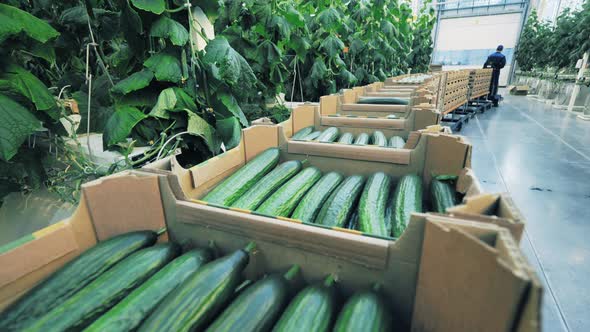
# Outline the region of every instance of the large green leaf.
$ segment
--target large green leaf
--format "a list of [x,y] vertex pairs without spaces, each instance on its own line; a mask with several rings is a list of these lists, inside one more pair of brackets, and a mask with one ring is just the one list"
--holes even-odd
[[284,14],[284,16],[288,23],[296,27],[300,28],[305,26],[305,20],[302,14],[293,7],[293,6],[289,5],[286,10]]
[[289,44],[290,48],[294,50],[296,54],[300,59],[304,59],[308,52],[308,51],[311,47],[311,46],[307,37],[303,37],[297,34],[293,34],[289,40]]
[[321,12],[321,13],[317,15],[317,20],[325,29],[329,29],[334,28],[339,24],[341,16],[337,9],[333,8],[334,7],[329,7]]
[[226,150],[231,149],[235,147],[240,143],[241,137],[241,128],[240,123],[236,117],[232,117],[220,120],[217,120],[216,125],[217,131],[221,137],[224,143]]
[[168,119],[170,118],[168,112],[177,109],[187,109],[193,112],[198,111],[197,106],[191,96],[181,89],[176,87],[171,88],[167,88],[161,92],[156,103],[152,109],[149,115],[151,116]]
[[134,127],[147,116],[137,108],[125,106],[117,108],[107,122],[103,134],[103,144],[105,147],[109,147],[127,139]]
[[141,18],[137,12],[130,6],[129,6],[127,1],[123,1],[123,6],[121,10],[120,21],[120,27],[123,34],[128,43],[129,47],[137,54],[143,53],[144,49],[145,43],[141,35],[143,31],[143,24]]
[[311,74],[310,78],[312,79],[313,85],[316,89],[318,87],[318,83],[319,83],[324,80],[324,77],[327,71],[327,68],[322,58],[317,58],[314,63],[312,67]]
[[[107,107],[100,105],[94,98],[91,103],[90,112],[90,132],[103,132],[109,117],[115,112],[112,106]],[[86,92],[78,91],[72,94],[73,99],[77,102],[81,117],[80,125],[77,132],[86,132],[88,123],[88,96]]]
[[39,19],[32,15],[15,7],[4,4],[0,4],[0,43],[12,36],[21,32],[23,32],[30,37],[42,43],[44,43],[53,38],[59,36],[59,32],[58,32],[43,20]]
[[229,45],[227,39],[218,36],[214,40],[210,41],[205,49],[206,53],[203,59],[204,63],[214,67],[213,74],[215,78],[222,81],[231,86],[237,85],[242,89],[247,91],[255,85],[257,79],[247,61]]
[[[79,5],[73,7],[67,8],[62,12],[59,18],[59,24],[73,24],[86,25],[88,21],[88,13],[85,6]],[[99,8],[94,8],[93,11],[95,17],[104,14],[109,12],[105,9]]]
[[6,161],[10,160],[18,151],[19,148],[29,135],[42,127],[40,121],[25,108],[4,95],[0,94],[0,119],[3,119],[0,122],[0,158]]
[[45,60],[49,63],[52,64],[54,63],[56,58],[55,51],[54,47],[48,43],[42,43],[34,42],[29,50],[31,54],[37,57]]
[[144,62],[144,66],[148,68],[154,72],[155,76],[158,81],[165,81],[169,82],[178,83],[182,80],[182,71],[180,62],[178,58],[172,55],[163,52],[151,56],[151,57]]
[[344,45],[343,43],[338,37],[334,35],[330,35],[320,43],[320,48],[324,50],[329,57],[333,57],[337,55],[344,49]]
[[224,92],[220,92],[216,94],[216,100],[214,104],[214,111],[218,113],[227,118],[233,116],[239,119],[241,124],[245,127],[249,126],[248,125],[248,120],[243,112],[234,96],[228,93]]
[[257,59],[260,64],[266,64],[269,68],[274,66],[282,61],[282,54],[276,45],[269,40],[265,40],[258,46],[257,53]]
[[215,154],[219,151],[220,142],[215,133],[215,130],[210,124],[197,114],[192,112],[186,109],[185,111],[188,117],[187,131],[192,135],[202,137],[205,141],[210,151]]
[[121,94],[127,94],[133,91],[139,90],[149,85],[152,80],[153,80],[154,74],[151,70],[145,69],[144,70],[134,73],[125,79],[118,82],[112,89],[112,91]]
[[189,34],[185,27],[180,23],[176,21],[165,16],[161,16],[152,26],[150,32],[150,36],[155,37],[165,38],[169,38],[174,45],[179,46],[184,46],[187,42],[189,38]]
[[35,106],[37,110],[47,111],[56,108],[56,102],[46,86],[36,77],[28,71],[21,67],[16,65],[10,65],[6,68],[6,72],[1,75],[2,80],[6,80],[5,84],[0,84],[4,87],[8,87],[12,92],[20,94],[29,99]]
[[130,0],[131,3],[137,8],[150,12],[157,14],[162,14],[166,8],[166,1],[164,0]]

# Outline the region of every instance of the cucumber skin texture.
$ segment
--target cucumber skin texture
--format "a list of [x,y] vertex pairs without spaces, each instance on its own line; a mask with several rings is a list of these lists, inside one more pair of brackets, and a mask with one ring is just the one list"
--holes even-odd
[[225,206],[229,206],[245,193],[261,179],[265,175],[273,169],[279,162],[279,148],[269,148],[257,156],[220,183],[206,195],[201,199],[210,203],[217,204]]
[[341,183],[339,187],[335,189],[327,200],[323,205],[314,223],[330,226],[344,227],[350,216],[355,209],[357,201],[360,196],[361,195],[364,183],[364,178],[358,175],[354,175],[347,178]]
[[452,184],[447,181],[442,181],[434,179],[431,182],[431,196],[432,208],[434,212],[442,213],[446,213],[446,209],[453,206],[457,205],[456,198],[456,191]]
[[293,299],[279,319],[272,331],[275,332],[296,332],[300,331],[313,332],[318,332],[329,331],[335,314],[335,293],[334,286],[313,285],[307,287],[297,294],[295,298]]
[[411,213],[423,211],[422,204],[422,181],[420,177],[416,175],[405,175],[400,180],[397,185],[394,196],[394,205],[392,231],[393,232],[392,236],[397,238],[403,233],[410,219]]
[[357,230],[359,229],[358,224],[358,212],[356,211],[354,211],[351,216],[347,226],[347,228],[353,230]]
[[373,291],[363,291],[352,295],[344,305],[336,321],[333,332],[351,332],[362,331],[373,332],[392,331],[392,322],[390,316],[391,312],[379,294]]
[[303,140],[315,140],[320,136],[322,132],[320,131],[315,131],[311,133],[303,138]]
[[260,206],[256,211],[268,215],[275,216],[290,217],[293,211],[299,202],[313,185],[321,178],[321,171],[314,167],[308,167],[300,172],[286,183],[265,201]]
[[151,231],[137,231],[116,236],[101,242],[85,251],[79,256],[62,267],[6,309],[0,316],[0,331],[17,331],[64,302],[117,263],[142,248],[153,245],[157,239],[156,233]]
[[317,141],[322,142],[334,142],[337,138],[339,134],[339,129],[335,127],[329,127],[322,132],[320,136],[318,136]]
[[360,133],[356,138],[353,144],[356,145],[365,145],[369,144],[369,139],[370,139],[369,135],[365,133]]
[[313,222],[321,209],[323,203],[327,200],[330,195],[338,186],[342,182],[344,177],[340,174],[335,172],[329,172],[322,177],[307,193],[299,203],[290,218],[301,220],[305,222]]
[[270,330],[282,311],[288,299],[288,282],[283,276],[277,275],[272,275],[255,283],[244,290],[216,319],[207,329],[206,332],[214,332],[237,331],[243,332],[266,331]]
[[310,134],[314,131],[314,126],[309,126],[302,129],[301,129],[292,136],[291,139],[296,140],[302,139],[306,136]]
[[403,148],[405,144],[405,140],[399,136],[394,136],[390,138],[388,146],[392,148],[402,149]]
[[344,133],[338,140],[339,143],[348,144],[348,145],[353,144],[354,139],[354,135],[350,133]]
[[260,204],[283,184],[296,174],[302,169],[302,163],[297,160],[285,162],[279,165],[273,170],[267,174],[243,195],[231,205],[233,207],[250,210],[256,209]]
[[358,212],[359,230],[365,233],[382,236],[389,236],[387,229],[385,215],[389,195],[391,180],[387,174],[380,172],[371,175],[368,179],[364,187],[359,203]]
[[78,331],[87,326],[121,300],[128,294],[178,255],[181,249],[176,245],[169,243],[159,244],[136,252],[106,272],[79,292],[41,318],[24,331],[36,331],[40,332],[57,331]]
[[372,144],[381,147],[385,147],[389,144],[387,144],[387,139],[383,133],[384,132],[379,131],[375,131],[373,134],[372,140]]
[[203,266],[165,297],[152,314],[143,322],[138,331],[176,331],[181,332],[202,330],[223,306],[234,296],[236,287],[240,284],[242,271],[248,263],[249,259],[248,253],[242,249],[231,254],[211,262]]
[[122,332],[131,331],[137,328],[142,322],[156,307],[166,295],[204,264],[211,260],[212,256],[209,250],[205,249],[192,250],[175,259],[159,271],[115,306],[87,328],[83,332],[99,332],[103,331],[116,332]]

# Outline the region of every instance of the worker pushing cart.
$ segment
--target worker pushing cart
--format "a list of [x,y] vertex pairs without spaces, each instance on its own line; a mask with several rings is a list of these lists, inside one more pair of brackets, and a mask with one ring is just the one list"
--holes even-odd
[[506,62],[506,58],[502,53],[503,49],[503,45],[499,45],[494,53],[488,56],[483,68],[493,68],[491,83],[490,81],[489,98],[495,107],[497,107],[500,98],[497,93],[499,84],[500,70],[505,67]]

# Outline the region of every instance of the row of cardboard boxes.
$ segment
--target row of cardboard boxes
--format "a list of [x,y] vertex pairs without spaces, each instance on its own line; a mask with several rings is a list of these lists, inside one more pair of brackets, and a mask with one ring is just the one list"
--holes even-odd
[[[513,331],[538,331],[541,288],[535,274],[517,247],[525,224],[508,195],[482,193],[477,179],[470,169],[471,146],[462,138],[441,133],[439,127],[421,131],[393,127],[387,134],[402,134],[407,141],[403,149],[296,141],[288,139],[298,130],[313,125],[319,130],[334,125],[325,123],[320,109],[328,107],[325,102],[318,107],[308,105],[295,109],[290,119],[279,125],[261,125],[244,129],[240,144],[235,148],[189,169],[183,168],[174,156],[158,161],[141,170],[111,176],[84,185],[80,205],[71,218],[48,227],[0,249],[0,264],[5,267],[0,274],[0,307],[4,307],[61,266],[97,242],[133,230],[167,228],[162,241],[172,240],[186,247],[206,246],[211,240],[225,253],[244,247],[249,241],[255,241],[258,248],[246,270],[246,278],[255,279],[271,272],[282,271],[292,264],[300,265],[306,282],[316,282],[330,273],[337,275],[341,292],[347,294],[376,282],[382,284],[395,316],[408,330],[419,331]],[[457,175],[456,190],[466,195],[463,203],[449,210],[447,215],[421,213],[413,215],[405,232],[397,239],[377,237],[348,229],[330,228],[286,218],[260,215],[246,211],[211,205],[199,200],[217,184],[263,151],[272,147],[280,147],[282,161],[304,159],[324,172],[336,171],[345,175],[358,174],[367,175],[381,170],[395,179],[405,174],[419,174],[427,186],[433,174]],[[371,133],[376,129],[348,123],[338,127],[342,132]]]
[[474,99],[485,95],[489,92],[489,88],[492,74],[492,69],[477,69],[471,70],[470,77],[470,83],[469,87],[470,91],[470,99]]
[[[523,222],[508,196],[481,194],[477,179],[468,168],[471,147],[459,137],[436,133],[416,133],[405,151],[391,151],[393,162],[370,161],[358,155],[374,156],[376,147],[348,147],[349,151],[331,151],[328,143],[322,152],[313,153],[319,143],[290,142],[285,133],[289,122],[278,126],[255,126],[244,130],[240,145],[222,155],[189,169],[183,169],[173,156],[143,170],[115,175],[84,185],[82,199],[76,213],[69,219],[37,232],[1,253],[0,261],[6,268],[2,270],[1,286],[2,306],[6,305],[82,251],[99,241],[133,230],[168,228],[164,240],[171,240],[187,247],[205,247],[211,240],[225,253],[244,247],[249,241],[255,241],[258,248],[246,272],[248,278],[255,279],[267,273],[281,271],[293,264],[301,265],[305,281],[314,282],[331,273],[337,275],[341,291],[346,294],[376,282],[383,285],[395,317],[412,331],[506,331],[510,330],[535,331],[539,328],[538,315],[541,288],[535,275],[518,248]],[[345,229],[333,229],[289,219],[258,215],[247,211],[210,205],[198,200],[218,183],[267,148],[279,146],[281,150],[281,161],[305,159],[323,171],[337,171],[346,175],[382,171],[395,178],[410,172],[420,174],[427,183],[432,173],[458,174],[457,189],[466,194],[465,202],[444,215],[422,213],[413,215],[405,232],[399,239],[380,238]],[[324,154],[341,155],[333,158]]]

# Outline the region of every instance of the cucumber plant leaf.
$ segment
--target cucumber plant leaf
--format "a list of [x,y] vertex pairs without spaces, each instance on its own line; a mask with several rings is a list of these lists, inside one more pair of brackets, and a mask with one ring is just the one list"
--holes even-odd
[[126,140],[135,126],[141,121],[147,117],[145,114],[135,107],[124,106],[122,107],[118,107],[106,123],[103,134],[103,145],[107,148]]
[[[17,65],[11,64],[6,67],[6,71],[0,76],[6,82],[0,85],[4,88],[8,88],[12,92],[17,93],[27,98],[34,104],[36,109],[45,111],[54,110],[56,109],[56,101],[43,82],[42,82],[35,76],[23,68]],[[48,112],[49,115],[56,118],[60,115],[55,112]]]
[[0,159],[7,161],[16,155],[20,146],[27,138],[31,134],[35,131],[42,128],[41,122],[30,112],[26,108],[4,95],[0,93],[0,117],[3,121],[0,121]]
[[0,4],[0,43],[10,37],[23,32],[29,37],[39,42],[44,43],[58,36],[60,33],[44,21],[24,11],[12,6],[4,4]]
[[153,71],[157,80],[169,82],[178,83],[182,80],[182,72],[181,65],[179,60],[176,56],[163,52],[153,55],[144,62],[144,66]]
[[125,79],[118,82],[112,89],[113,92],[121,94],[127,94],[133,91],[139,90],[143,88],[148,86],[154,77],[154,73],[148,69],[144,69],[134,73]]
[[320,48],[324,50],[329,57],[333,57],[339,54],[344,48],[344,44],[338,37],[334,35],[330,35],[321,42],[320,47]]
[[166,8],[166,1],[164,0],[130,0],[130,1],[136,8],[156,14],[162,14]]
[[229,118],[218,120],[216,122],[216,127],[219,134],[224,143],[226,150],[231,149],[235,147],[240,143],[241,137],[241,128],[239,120],[235,117],[229,117]]
[[211,66],[214,77],[230,86],[239,86],[240,89],[248,91],[253,87],[257,79],[247,61],[236,51],[231,47],[226,38],[219,36],[208,43],[205,49],[206,54],[203,58],[203,62]]
[[171,41],[173,45],[180,46],[184,46],[187,42],[189,38],[189,34],[185,27],[180,23],[176,21],[165,16],[161,16],[151,27],[150,32],[150,36],[154,37],[167,38]]

